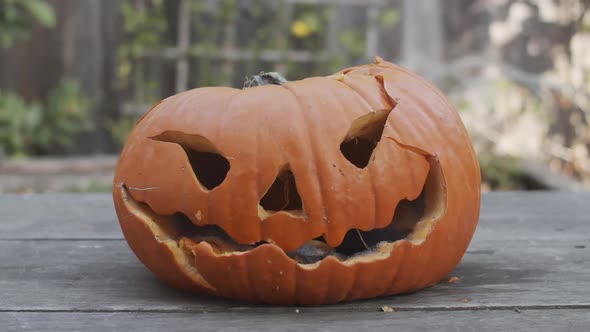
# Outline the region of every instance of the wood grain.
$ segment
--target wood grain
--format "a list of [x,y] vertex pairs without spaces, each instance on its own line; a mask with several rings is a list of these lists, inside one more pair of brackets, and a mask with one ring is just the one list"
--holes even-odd
[[4,331],[123,331],[206,331],[242,331],[246,330],[267,331],[399,331],[477,331],[481,332],[492,331],[586,331],[590,323],[590,310],[523,310],[519,312],[512,310],[483,311],[433,312],[369,312],[352,315],[344,313],[322,313],[290,310],[292,312],[263,315],[254,315],[247,313],[119,313],[0,313],[0,324]]
[[[242,328],[276,330],[285,327],[294,330],[320,329],[329,330],[389,329],[393,327],[418,330],[454,330],[477,329],[482,331],[513,330],[583,330],[590,322],[590,193],[493,193],[483,195],[480,225],[464,259],[450,276],[459,277],[455,283],[443,282],[431,288],[412,294],[327,306],[306,308],[255,306],[225,300],[180,293],[158,282],[130,251],[120,232],[109,194],[84,195],[62,194],[40,195],[0,195],[0,324],[3,330],[78,330],[92,326],[91,330],[126,330],[141,327],[156,331],[172,327],[177,330],[200,328],[214,330],[236,330]],[[395,308],[393,313],[379,312],[383,304]]]
[[111,196],[107,194],[60,194],[34,194],[26,195],[0,194],[0,240],[15,239],[101,239],[123,239],[117,220]]
[[[139,310],[194,311],[207,310],[222,311],[243,310],[250,307],[242,304],[182,294],[159,283],[138,261],[123,240],[101,241],[0,241],[0,310]],[[374,311],[385,304],[396,308],[440,310],[478,308],[528,307],[534,308],[575,307],[590,307],[590,278],[589,249],[578,247],[589,244],[588,238],[541,240],[505,240],[480,236],[452,275],[460,278],[455,284],[443,283],[431,288],[413,294],[318,308],[322,310]]]

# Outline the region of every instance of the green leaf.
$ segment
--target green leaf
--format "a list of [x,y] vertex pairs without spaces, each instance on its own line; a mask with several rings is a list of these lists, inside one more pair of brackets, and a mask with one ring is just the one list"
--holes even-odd
[[400,18],[399,10],[395,9],[387,9],[383,11],[382,11],[378,19],[381,26],[386,27],[391,27],[395,25],[399,22]]
[[317,32],[320,28],[321,23],[320,22],[320,18],[318,13],[314,12],[309,12],[311,13],[306,13],[301,17],[301,21],[305,22],[313,32]]
[[363,54],[365,49],[365,38],[364,34],[360,31],[355,29],[348,29],[340,33],[340,41],[347,49],[350,54],[354,56],[359,56]]
[[50,28],[56,26],[56,17],[55,13],[53,9],[46,1],[42,0],[23,0],[19,2],[19,3],[28,10],[28,11],[42,26]]

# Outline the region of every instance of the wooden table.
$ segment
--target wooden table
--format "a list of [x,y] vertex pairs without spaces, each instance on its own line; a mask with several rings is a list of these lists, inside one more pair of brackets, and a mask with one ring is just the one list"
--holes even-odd
[[[114,212],[110,195],[92,194],[0,195],[0,330],[95,331],[119,330],[172,331],[257,329],[262,330],[390,330],[477,330],[481,331],[526,330],[553,330],[590,331],[590,193],[539,193],[492,193],[483,195],[480,224],[470,247],[461,263],[451,275],[460,278],[456,283],[443,282],[436,286],[413,294],[321,307],[282,307],[254,306],[206,297],[182,294],[161,284],[140,264],[123,239]],[[383,305],[393,308],[395,312],[381,312]]]

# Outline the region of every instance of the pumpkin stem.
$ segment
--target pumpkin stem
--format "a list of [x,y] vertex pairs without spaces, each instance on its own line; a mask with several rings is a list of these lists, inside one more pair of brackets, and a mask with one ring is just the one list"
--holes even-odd
[[249,88],[258,86],[269,85],[280,85],[284,84],[288,82],[282,75],[276,72],[261,72],[257,75],[255,75],[250,78],[246,78],[246,80],[244,84],[244,88]]

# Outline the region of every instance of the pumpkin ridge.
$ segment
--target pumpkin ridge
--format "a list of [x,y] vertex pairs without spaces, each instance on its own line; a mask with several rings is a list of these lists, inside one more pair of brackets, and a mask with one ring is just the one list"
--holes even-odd
[[[346,292],[342,292],[344,293],[344,299],[350,298],[351,295],[358,281],[358,269],[356,266],[351,266],[350,271],[350,272],[352,275],[350,278],[352,281]],[[342,262],[337,262],[340,263]]]
[[[222,128],[227,128],[227,123],[231,120],[233,115],[234,105],[245,95],[246,91],[244,90],[232,89],[234,93],[227,97],[224,104],[219,106],[219,111],[218,124],[212,137],[218,138],[223,137]],[[208,211],[214,211],[217,215],[221,214],[222,216],[217,219],[221,220],[218,225],[229,234],[238,234],[235,230],[235,223],[231,222],[236,218],[234,212],[228,209],[223,209],[215,208],[217,199],[218,201],[220,197],[215,197],[211,194],[207,196],[207,201]],[[226,198],[229,194],[225,191],[219,191],[214,194],[219,194],[224,193]],[[258,238],[261,238],[262,231],[259,226],[258,233]],[[229,180],[233,179],[232,174],[228,173]]]
[[[394,63],[389,63],[388,69],[391,69],[387,73],[393,74],[397,71],[401,72],[411,77],[422,84],[426,88],[431,92],[435,93],[442,102],[446,104],[447,108],[454,110],[454,107],[442,93],[436,89],[432,82],[421,76],[417,75],[409,70],[397,65],[393,64]],[[379,74],[382,76],[385,74]]]
[[[379,110],[372,106],[372,103],[361,93],[357,90],[355,86],[349,84],[349,80],[353,80],[358,79],[357,75],[349,74],[344,74],[343,78],[335,77],[330,77],[334,80],[345,86],[351,90],[356,94],[358,98],[364,101],[369,109]],[[380,74],[375,76],[371,75],[375,80],[380,90],[380,95],[386,99],[389,105],[385,105],[385,109],[389,110],[391,112],[395,107],[397,103],[395,99],[390,96],[385,88],[385,84]]]
[[[306,116],[307,111],[304,106],[304,105],[300,99],[300,96],[296,93],[292,84],[286,84],[281,86],[288,90],[293,96],[303,123],[306,130],[306,135],[304,135],[307,139],[312,153],[313,165],[314,166],[313,173],[316,174],[314,183],[316,188],[320,187],[319,188],[320,194],[316,197],[319,197],[319,202],[318,206],[325,206],[324,198],[326,187],[322,185],[321,172],[318,172],[321,168],[318,163],[318,155],[320,155],[318,152],[315,144],[313,144],[314,140],[310,131],[307,126],[309,119],[307,115]],[[323,222],[322,228],[324,233],[326,230],[327,222],[322,218],[319,219]],[[303,206],[310,206],[310,204],[306,204],[304,196],[302,198],[302,202]],[[307,216],[316,214],[311,211],[307,211]],[[324,211],[321,211],[322,215],[324,214]]]
[[256,302],[260,302],[261,297],[258,293],[257,284],[257,277],[258,271],[253,268],[254,264],[251,262],[258,257],[254,256],[245,256],[243,261],[246,262],[245,266],[245,270],[243,274],[246,279],[244,283],[249,286],[245,288],[249,290],[250,297]]
[[388,287],[386,293],[389,293],[394,292],[395,287],[397,287],[397,281],[399,278],[401,274],[399,273],[401,269],[405,262],[405,256],[406,258],[405,252],[408,249],[404,246],[398,246],[397,251],[399,261],[396,262],[395,267],[395,271],[392,275],[391,279],[389,283],[390,287]]

